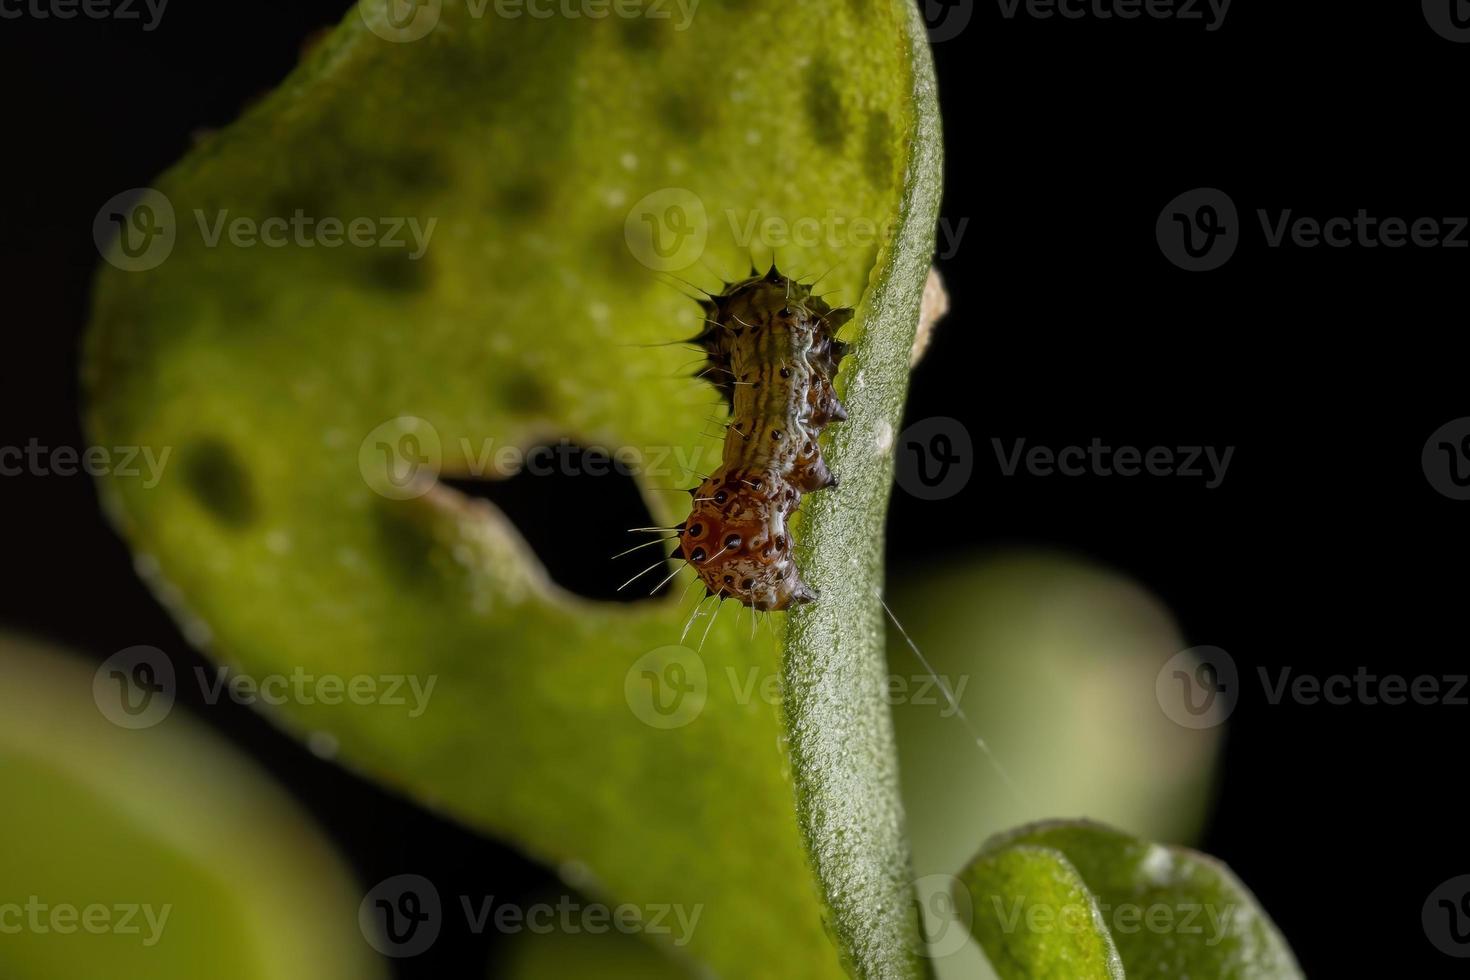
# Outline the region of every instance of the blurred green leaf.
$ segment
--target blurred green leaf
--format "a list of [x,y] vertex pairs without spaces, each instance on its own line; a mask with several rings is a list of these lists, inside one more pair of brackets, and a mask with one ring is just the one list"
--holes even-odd
[[[1058,821],[1032,825],[989,840],[960,878],[974,906],[974,931],[1000,975],[1007,980],[1031,977],[1037,964],[1053,964],[1072,954],[1081,938],[1091,943],[1099,921],[1107,928],[1130,980],[1176,980],[1180,977],[1208,977],[1226,980],[1289,980],[1303,976],[1285,941],[1250,892],[1221,862],[1184,848],[1151,843],[1095,823]],[[1018,906],[1056,903],[1061,880],[1085,884],[1085,912],[1036,924],[1014,914]]]
[[[0,974],[10,980],[106,977],[110,980],[197,980],[204,972],[219,980],[372,980],[388,973],[357,928],[360,893],[329,844],[296,804],[253,764],[177,708],[149,729],[127,730],[108,721],[94,700],[95,670],[69,654],[0,635],[0,811]],[[100,689],[110,691],[110,679],[103,675]]]
[[[103,496],[150,582],[201,648],[252,675],[411,676],[435,688],[421,715],[379,704],[286,703],[273,713],[280,724],[340,747],[342,761],[462,821],[513,840],[597,896],[705,909],[689,952],[721,973],[835,976],[842,961],[863,976],[899,976],[917,971],[890,722],[871,682],[883,672],[876,603],[892,441],[905,393],[908,358],[940,192],[937,108],[921,18],[908,0],[701,2],[691,18],[504,18],[481,6],[446,0],[392,26],[384,2],[364,3],[274,92],[157,181],[164,207],[120,213],[143,230],[174,213],[172,249],[156,268],[100,276],[85,371],[92,441],[172,452],[160,481],[109,475]],[[821,601],[754,634],[742,609],[715,620],[699,653],[673,651],[690,608],[671,599],[617,606],[563,593],[500,512],[439,487],[420,497],[388,480],[408,460],[428,474],[496,476],[495,453],[562,439],[644,453],[640,483],[658,525],[679,520],[692,470],[715,462],[709,387],[681,378],[692,355],[666,343],[696,332],[700,315],[655,269],[710,287],[745,270],[752,257],[822,280],[823,291],[859,310],[839,387],[853,418],[833,428],[828,453],[843,487],[809,499],[795,534]],[[406,248],[232,246],[228,222],[295,217],[394,220]],[[745,693],[750,676],[784,676],[788,694],[779,706]],[[769,236],[771,226],[809,234],[793,245]],[[575,511],[543,516],[567,526],[585,519]],[[428,246],[416,257],[412,218]]]

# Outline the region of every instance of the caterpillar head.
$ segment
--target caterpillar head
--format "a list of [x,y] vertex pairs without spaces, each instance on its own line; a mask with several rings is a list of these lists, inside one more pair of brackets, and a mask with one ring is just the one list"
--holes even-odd
[[722,468],[696,488],[693,508],[680,533],[680,545],[675,554],[685,559],[696,571],[711,596],[730,597],[764,611],[784,610],[795,604],[814,601],[818,596],[801,578],[794,559],[785,519],[801,496],[777,474],[770,471],[726,471]]

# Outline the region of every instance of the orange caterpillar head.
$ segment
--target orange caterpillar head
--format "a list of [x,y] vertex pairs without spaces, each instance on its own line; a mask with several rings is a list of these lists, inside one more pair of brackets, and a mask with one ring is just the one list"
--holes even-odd
[[793,604],[815,601],[817,594],[802,580],[794,560],[785,520],[800,500],[799,492],[773,471],[724,470],[723,466],[694,490],[694,507],[681,528],[676,556],[683,558],[694,568],[711,595],[734,598],[761,611],[785,610]]

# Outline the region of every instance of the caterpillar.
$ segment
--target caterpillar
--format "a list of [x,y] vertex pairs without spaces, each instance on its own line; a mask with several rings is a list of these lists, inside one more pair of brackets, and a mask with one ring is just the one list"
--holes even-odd
[[832,384],[849,346],[834,336],[855,315],[852,308],[832,308],[807,285],[781,274],[773,263],[769,271],[731,284],[700,302],[705,327],[688,341],[703,348],[708,364],[698,375],[709,377],[731,412],[719,467],[689,491],[694,500],[690,515],[674,529],[678,543],[673,554],[693,567],[709,596],[734,599],[759,611],[776,611],[817,600],[817,593],[803,580],[794,560],[788,526],[804,495],[839,484],[823,457],[819,441],[825,426],[849,417]]

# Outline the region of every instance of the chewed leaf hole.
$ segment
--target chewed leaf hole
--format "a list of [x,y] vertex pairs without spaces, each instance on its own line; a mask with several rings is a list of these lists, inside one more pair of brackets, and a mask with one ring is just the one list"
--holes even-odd
[[[669,594],[673,582],[666,582],[676,563],[665,559],[673,544],[647,546],[625,554],[631,547],[671,534],[630,533],[628,529],[652,527],[657,523],[651,515],[630,470],[604,452],[564,442],[527,449],[518,472],[505,478],[441,477],[440,483],[470,498],[484,500],[495,506],[519,530],[556,585],[580,597],[600,601],[633,602]],[[619,591],[620,586],[649,566],[656,566]]]

